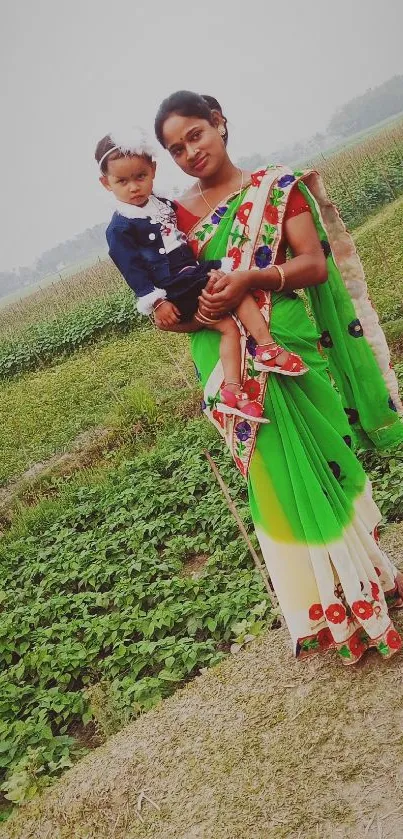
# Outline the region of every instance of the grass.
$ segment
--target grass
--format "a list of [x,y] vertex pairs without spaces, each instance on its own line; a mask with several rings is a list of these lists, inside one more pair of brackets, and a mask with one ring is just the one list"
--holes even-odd
[[[193,366],[185,349],[187,342],[185,337],[153,332],[139,334],[135,331],[127,336],[98,345],[93,350],[89,348],[45,370],[23,375],[0,383],[0,485],[27,469],[37,462],[51,457],[55,452],[65,450],[78,434],[90,428],[121,420],[129,425],[154,406],[164,406],[169,411],[172,406],[172,393],[176,402],[180,402],[180,392],[187,387],[175,363],[183,366],[183,374],[188,377],[190,383],[194,382]],[[167,352],[173,353],[173,361]]]
[[[43,797],[28,805],[4,826],[1,839],[200,839],[348,839],[400,837],[403,800],[399,771],[403,755],[401,731],[401,657],[384,664],[373,654],[358,669],[345,668],[330,655],[300,665],[291,658],[285,631],[280,628],[198,678],[155,709],[134,722],[74,767]],[[401,553],[403,542],[401,531],[394,545]],[[396,624],[402,629],[401,617]]]
[[[388,125],[381,131],[363,139],[360,143],[337,152],[328,158],[315,159],[312,164],[321,172],[328,190],[349,227],[354,228],[379,209],[400,196],[403,188],[402,164],[403,160],[403,120]],[[120,274],[109,257],[76,274],[40,289],[19,301],[0,309],[0,341],[14,340],[17,335],[34,324],[55,319],[61,320],[78,306],[96,297],[105,297],[126,287]],[[372,254],[369,253],[366,268],[371,266]]]
[[[136,417],[136,408],[130,405],[150,391],[157,405],[162,405],[173,389],[176,398],[184,384],[168,353],[172,352],[177,363],[184,364],[184,374],[192,386],[195,380],[187,346],[187,338],[148,331],[147,337],[134,331],[127,336],[107,339],[45,369],[0,383],[0,485],[27,469],[33,464],[67,448],[78,434],[92,427],[106,424],[109,415],[118,413],[127,428]],[[356,231],[355,240],[364,263],[371,296],[382,321],[393,321],[396,325],[390,334],[399,349],[399,317],[403,316],[403,249],[401,243],[401,232],[403,225],[403,199],[399,199]],[[137,398],[132,388],[139,389]]]
[[323,155],[312,162],[322,175],[327,190],[350,230],[365,222],[368,216],[378,212],[381,208],[399,197],[403,191],[403,120],[366,139],[352,147],[346,147],[339,152],[327,158]]
[[403,244],[402,240],[403,220],[403,197],[387,207],[355,231],[354,238],[359,254],[363,263],[372,301],[379,315],[381,321],[393,321],[403,316]]
[[[336,837],[364,834],[372,812],[366,802],[358,808],[356,787],[371,783],[371,749],[379,747],[376,720],[384,689],[388,691],[388,711],[391,729],[399,730],[400,689],[393,668],[378,667],[364,683],[359,673],[349,677],[349,696],[345,697],[346,677],[334,661],[300,667],[291,660],[282,632],[207,676],[139,722],[118,741],[77,766],[51,795],[28,809],[0,835],[21,838],[84,839],[130,839],[198,839],[205,836],[232,839],[242,828],[242,839],[258,836],[297,839],[298,835]],[[150,332],[147,336],[135,332],[123,338],[106,340],[46,369],[0,384],[0,481],[69,446],[80,431],[110,423],[118,425],[130,435],[134,423],[145,423],[154,433],[163,430],[169,448],[169,421],[174,423],[185,392],[194,395],[194,377],[185,337]],[[402,199],[356,232],[369,266],[369,284],[383,318],[399,317],[400,284],[390,285],[390,266],[381,277],[382,262],[374,264],[379,225],[382,241],[389,232],[388,253],[394,254],[401,227]],[[33,555],[42,553],[41,534],[64,514],[65,504],[89,478],[95,493],[107,478],[108,468],[73,477],[71,486],[55,486],[56,500],[44,499],[32,509],[23,509],[2,544],[6,548],[17,538],[31,540]],[[126,719],[101,691],[95,717],[107,732]],[[388,794],[377,803],[381,817],[388,820],[396,792],[389,780]],[[158,812],[144,799],[141,821],[135,811],[138,798],[143,789],[162,807]],[[365,714],[371,734],[362,739],[362,718]],[[401,759],[400,741],[396,738],[392,758]],[[130,504],[122,504],[122,517],[131,512]],[[182,366],[190,387],[184,382],[176,364]],[[399,275],[402,252],[392,270]],[[101,522],[109,539],[108,515]],[[345,705],[350,714],[348,732],[345,725]],[[47,568],[43,573],[44,586],[50,577]],[[178,540],[174,558],[184,545]],[[90,772],[92,787],[85,783]],[[100,534],[94,529],[94,544]],[[75,561],[74,546],[70,558]]]
[[91,266],[68,277],[36,290],[29,295],[5,307],[0,309],[0,339],[8,339],[13,338],[21,331],[39,322],[49,320],[60,317],[76,308],[79,304],[84,303],[96,297],[108,296],[112,292],[121,290],[127,287],[119,272],[109,258],[96,262]]

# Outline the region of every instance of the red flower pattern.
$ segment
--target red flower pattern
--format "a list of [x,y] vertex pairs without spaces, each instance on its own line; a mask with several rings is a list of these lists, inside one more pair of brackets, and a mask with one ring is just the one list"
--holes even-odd
[[376,525],[373,531],[373,536],[374,540],[378,543],[380,539],[379,534],[379,529]]
[[371,581],[371,590],[372,598],[377,601],[379,600],[379,594],[380,590],[378,584],[374,582]]
[[389,647],[394,650],[399,650],[402,646],[402,640],[399,634],[395,629],[390,629],[386,636],[386,641]]
[[322,605],[320,603],[316,603],[311,606],[308,613],[311,621],[316,621],[320,620],[323,616],[324,613]]
[[246,224],[248,220],[253,204],[252,202],[246,202],[240,206],[236,214],[236,216],[241,223],[242,224]]
[[245,392],[250,399],[257,399],[260,394],[261,390],[260,383],[255,379],[248,379],[242,386],[243,391]]
[[241,260],[241,258],[242,254],[240,249],[236,247],[232,247],[228,252],[228,257],[231,257],[233,260],[233,270],[235,270],[239,267]]
[[236,456],[234,459],[234,461],[237,467],[243,476],[245,477],[246,473],[246,470],[242,460],[238,457]]
[[351,653],[356,657],[360,657],[364,653],[367,648],[367,646],[363,640],[362,635],[358,632],[351,637],[348,642],[348,646]]
[[317,633],[317,637],[319,644],[320,649],[323,651],[329,648],[334,642],[332,634],[329,628],[323,628]]
[[375,569],[375,571],[378,577],[382,576],[381,575],[381,572],[379,568],[378,567],[374,567]]
[[215,409],[212,412],[212,414],[213,418],[219,423],[222,428],[224,428],[225,424],[224,414]]
[[251,178],[251,184],[254,186],[259,186],[263,178],[267,171],[263,169],[256,172],[252,173]]
[[270,204],[266,206],[264,213],[265,220],[269,223],[273,225],[277,225],[279,219],[278,208]]
[[343,605],[336,603],[337,604],[332,604],[325,609],[325,614],[327,618],[331,623],[338,624],[342,623],[346,617],[346,611]]
[[356,616],[363,620],[367,620],[372,617],[373,613],[373,608],[371,604],[363,600],[357,600],[352,605],[352,610]]
[[264,291],[260,289],[255,289],[257,290],[253,290],[252,294],[254,299],[257,303],[259,307],[259,309],[263,308],[267,301],[266,296]]

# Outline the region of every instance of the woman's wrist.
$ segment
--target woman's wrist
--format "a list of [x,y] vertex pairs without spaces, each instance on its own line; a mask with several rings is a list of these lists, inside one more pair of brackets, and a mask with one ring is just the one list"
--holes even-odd
[[268,268],[250,272],[252,276],[250,287],[251,289],[258,288],[266,289],[269,291],[279,291],[283,290],[286,282],[286,279],[284,270],[284,266],[273,265]]

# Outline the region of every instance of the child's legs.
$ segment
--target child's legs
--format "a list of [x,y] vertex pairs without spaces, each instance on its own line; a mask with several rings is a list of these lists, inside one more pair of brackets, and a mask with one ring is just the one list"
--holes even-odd
[[226,316],[213,323],[206,324],[206,328],[217,331],[221,334],[220,349],[220,356],[224,372],[224,379],[226,383],[241,383],[241,353],[240,332],[234,320],[231,316]]
[[246,294],[242,301],[235,310],[235,311],[241,322],[247,330],[257,342],[260,345],[266,344],[273,341],[269,328],[256,302],[251,294]]

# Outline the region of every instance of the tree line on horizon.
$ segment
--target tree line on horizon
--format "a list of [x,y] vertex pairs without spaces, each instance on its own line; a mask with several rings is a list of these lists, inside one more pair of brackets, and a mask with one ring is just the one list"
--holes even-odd
[[[274,150],[269,158],[286,163],[301,162],[315,156],[354,134],[364,131],[389,118],[396,116],[403,111],[403,75],[396,75],[384,83],[350,100],[334,113],[327,127],[326,133],[317,133],[304,141],[299,141],[290,146]],[[43,253],[33,266],[26,266],[0,272],[0,297],[37,283],[47,275],[55,274],[70,266],[82,263],[105,252],[105,224],[96,224],[73,238],[59,244]],[[244,168],[257,168],[267,163],[267,158],[256,152],[251,155],[239,159],[238,164]]]

